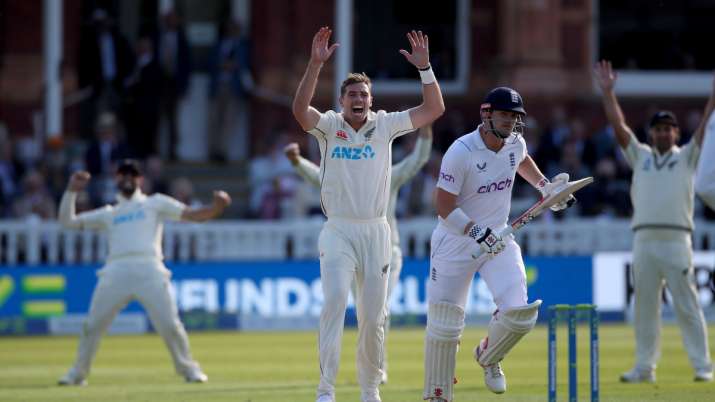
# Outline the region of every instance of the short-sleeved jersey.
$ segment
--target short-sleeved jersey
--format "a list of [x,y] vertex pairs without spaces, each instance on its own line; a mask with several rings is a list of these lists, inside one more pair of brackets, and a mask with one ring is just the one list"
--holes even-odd
[[182,203],[172,198],[162,194],[156,194],[149,196],[137,192],[129,200],[119,196],[119,204],[109,206],[78,214],[76,219],[86,228],[104,229],[108,231],[108,245],[109,249],[107,261],[129,257],[143,257],[159,259],[163,259],[162,246],[163,220],[179,220],[186,206]]
[[[437,187],[457,196],[457,207],[461,208],[479,227],[489,227],[493,230],[498,231],[506,227],[511,203],[511,196],[516,174],[520,164],[527,156],[526,144],[521,136],[513,135],[506,140],[502,148],[497,152],[488,149],[478,129],[457,139],[449,148],[443,158]],[[453,231],[445,223],[439,216],[439,224],[449,231]]]
[[391,148],[393,140],[413,129],[408,111],[389,113],[381,110],[376,113],[369,112],[366,123],[356,132],[344,119],[341,113],[330,111],[322,114],[316,127],[308,132],[317,137],[321,154],[320,172],[321,192],[321,205],[323,212],[328,218],[335,217],[354,219],[369,219],[386,217],[389,189],[391,178]]
[[632,224],[634,230],[645,228],[656,228],[693,230],[694,176],[698,161],[700,149],[696,142],[692,140],[681,148],[676,146],[664,154],[660,154],[655,148],[640,142],[632,135],[629,144],[623,151],[628,162],[632,169],[631,198],[634,209]]

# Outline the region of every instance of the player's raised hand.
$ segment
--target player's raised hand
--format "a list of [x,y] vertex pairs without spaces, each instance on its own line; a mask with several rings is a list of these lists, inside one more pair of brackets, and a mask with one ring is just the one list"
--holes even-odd
[[401,48],[399,51],[408,61],[419,69],[423,69],[429,67],[429,45],[428,36],[420,31],[413,31],[407,33],[407,38],[411,46],[411,53]]
[[77,171],[72,174],[68,186],[68,191],[78,192],[83,190],[87,185],[92,176],[86,171]]
[[231,204],[231,197],[224,191],[214,191],[213,194],[213,203],[214,205],[222,210],[226,207]]
[[287,158],[294,164],[298,163],[298,158],[300,155],[300,149],[298,144],[294,142],[290,143],[284,147],[283,151]]
[[613,71],[611,61],[602,60],[599,62],[597,62],[594,68],[594,76],[596,80],[602,91],[606,92],[611,90],[614,88],[617,78],[617,73]]
[[326,26],[320,28],[313,38],[311,52],[311,63],[323,63],[329,59],[334,51],[339,45],[338,43],[334,43],[328,47],[330,37],[333,31]]

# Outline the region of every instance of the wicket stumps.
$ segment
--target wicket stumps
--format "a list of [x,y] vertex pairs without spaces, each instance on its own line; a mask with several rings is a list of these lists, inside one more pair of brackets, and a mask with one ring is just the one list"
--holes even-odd
[[568,324],[568,354],[569,372],[568,376],[569,402],[577,402],[578,396],[577,353],[577,341],[576,330],[578,318],[587,315],[590,328],[590,370],[591,402],[599,402],[599,373],[598,324],[599,320],[596,306],[591,304],[584,304],[570,305],[561,304],[549,306],[548,341],[548,402],[557,402],[557,343],[556,338],[558,322],[560,316],[566,315]]

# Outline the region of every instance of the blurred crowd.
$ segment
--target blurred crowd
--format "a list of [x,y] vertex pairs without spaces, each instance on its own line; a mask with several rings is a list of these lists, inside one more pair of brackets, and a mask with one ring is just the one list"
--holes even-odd
[[[93,11],[80,45],[79,81],[89,94],[80,111],[80,136],[63,138],[63,143],[45,143],[32,137],[12,136],[0,121],[0,218],[27,218],[54,219],[59,201],[70,173],[82,168],[94,176],[88,191],[79,197],[78,210],[86,210],[113,202],[116,194],[113,172],[118,160],[131,157],[143,160],[145,172],[144,191],[166,193],[192,206],[199,203],[194,190],[196,183],[185,177],[167,176],[163,164],[176,160],[178,104],[186,94],[193,65],[189,46],[180,18],[172,10],[163,16],[155,29],[146,29],[132,45],[117,29],[112,18],[104,9]],[[229,142],[241,150],[237,154],[246,170],[238,176],[228,174],[225,182],[242,181],[245,195],[233,194],[237,198],[245,197],[246,202],[228,214],[228,218],[267,219],[292,219],[321,214],[319,192],[298,177],[282,150],[288,143],[299,142],[303,156],[317,164],[320,160],[317,144],[312,137],[299,132],[297,125],[287,125],[266,139],[254,139],[255,144],[250,144],[247,105],[254,87],[250,71],[249,42],[235,21],[228,19],[221,24],[207,67],[210,78],[207,90],[210,106],[206,124],[210,160],[216,164],[227,162]],[[633,213],[629,197],[630,170],[615,142],[612,127],[591,130],[577,113],[568,113],[562,105],[554,105],[550,117],[540,121],[527,116],[524,135],[531,155],[549,178],[563,170],[575,178],[595,176],[595,183],[579,192],[577,206],[555,218],[583,217],[626,218]],[[435,123],[433,156],[418,175],[400,190],[397,208],[398,217],[434,216],[432,197],[443,153],[456,138],[475,129],[478,123],[461,111],[448,110],[444,117]],[[518,212],[528,206],[538,194],[522,180],[515,183],[513,208]],[[682,144],[688,140],[701,118],[701,113],[695,109],[681,119]],[[416,135],[406,135],[395,141],[393,156],[396,163],[414,147]],[[647,110],[636,134],[641,141],[647,141],[646,117],[654,111]],[[715,220],[715,213],[697,202],[696,216]]]

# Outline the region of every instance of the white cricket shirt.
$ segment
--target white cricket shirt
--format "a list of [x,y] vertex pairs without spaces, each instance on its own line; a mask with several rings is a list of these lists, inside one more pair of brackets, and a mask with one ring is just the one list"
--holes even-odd
[[78,214],[76,218],[85,228],[104,229],[108,230],[108,262],[116,259],[130,257],[142,257],[153,258],[163,260],[162,245],[163,220],[179,220],[187,205],[163,194],[155,194],[148,197],[138,190],[129,200],[119,194],[117,205],[104,207]]
[[[522,137],[514,134],[507,139],[503,147],[497,152],[489,150],[481,137],[478,129],[457,139],[449,148],[443,158],[437,187],[457,196],[457,207],[461,208],[474,222],[482,228],[488,227],[497,232],[506,227],[511,203],[511,196],[516,174],[520,164],[527,156],[526,143]],[[446,231],[455,232],[439,216],[439,223]]]
[[636,230],[644,228],[663,229],[680,229],[689,231],[693,229],[694,176],[700,152],[699,147],[693,139],[681,148],[676,146],[672,147],[668,152],[661,154],[654,148],[649,145],[640,142],[632,135],[627,148],[622,149],[629,164],[633,170],[631,186],[631,199],[634,209],[634,214],[632,220],[632,228]]
[[413,129],[408,111],[389,113],[381,110],[376,113],[370,110],[365,124],[356,132],[343,118],[342,114],[331,111],[322,114],[316,127],[308,132],[318,139],[321,156],[320,171],[321,193],[321,206],[324,213],[328,218],[332,217],[364,220],[385,217],[387,208],[389,187],[391,178],[391,145],[393,140]]
[[[396,220],[396,207],[397,199],[400,187],[412,178],[422,167],[429,159],[431,148],[432,140],[418,137],[413,151],[401,161],[392,167],[392,175],[389,196],[387,218],[391,231],[391,244],[394,246],[399,245],[399,233]],[[299,156],[299,162],[294,167],[297,173],[304,179],[315,186],[320,188],[320,172],[319,168],[309,161]]]

